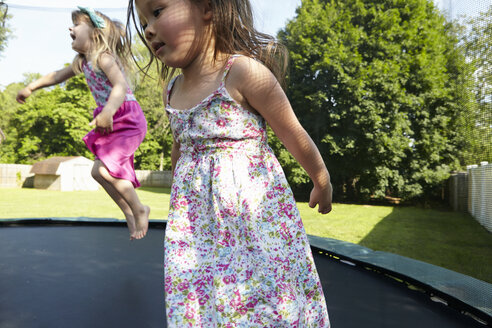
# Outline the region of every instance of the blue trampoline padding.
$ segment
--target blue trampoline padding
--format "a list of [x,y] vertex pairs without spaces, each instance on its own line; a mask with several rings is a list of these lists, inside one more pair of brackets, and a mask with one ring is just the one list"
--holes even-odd
[[391,272],[397,275],[409,278],[466,304],[481,311],[488,316],[492,316],[492,284],[485,282],[463,274],[424,262],[416,260],[395,254],[379,251],[375,251],[369,248],[348,242],[327,238],[309,235],[308,236],[311,246],[321,249],[341,258],[354,261]]
[[[47,223],[74,224],[117,224],[126,225],[126,221],[118,219],[112,218],[101,218],[79,217],[46,217],[42,218],[12,218],[0,219],[0,225],[9,225],[17,223],[21,224],[36,223],[43,224]],[[148,221],[150,226],[167,224],[167,220],[159,220],[153,219]]]

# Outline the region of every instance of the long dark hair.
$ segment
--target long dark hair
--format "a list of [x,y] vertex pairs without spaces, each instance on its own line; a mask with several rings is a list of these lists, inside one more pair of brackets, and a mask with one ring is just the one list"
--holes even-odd
[[[214,59],[217,59],[220,54],[241,54],[258,60],[271,70],[279,82],[283,83],[287,66],[287,53],[286,48],[270,35],[259,32],[254,28],[253,15],[250,2],[249,0],[210,0],[210,3],[213,15],[212,22],[212,33],[215,38]],[[144,31],[141,24],[137,23],[135,12],[134,0],[129,0],[127,15],[127,36],[131,41],[131,37],[130,25],[133,23],[140,38],[146,46],[150,53],[150,59],[146,66],[139,68],[145,72],[151,67],[155,59],[153,54],[146,41]],[[172,74],[173,70],[157,61],[161,78],[166,81]],[[198,5],[202,0],[188,0]]]

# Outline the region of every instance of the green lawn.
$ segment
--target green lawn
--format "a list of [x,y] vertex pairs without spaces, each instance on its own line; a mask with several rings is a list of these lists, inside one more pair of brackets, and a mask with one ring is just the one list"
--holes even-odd
[[299,203],[299,207],[307,233],[324,237],[328,237],[355,243],[376,250],[394,253],[443,267],[492,283],[492,234],[483,227],[470,215],[449,210],[438,210],[407,207],[356,205],[335,204],[332,212],[326,216],[319,215],[311,210],[306,203]]
[[[441,210],[424,209],[413,207],[376,206],[335,204],[332,212],[327,215],[321,215],[308,207],[307,203],[298,203],[302,218],[308,234],[339,239],[368,247],[372,249],[394,253],[444,267],[492,283],[492,235],[467,214]],[[0,189],[0,218],[70,217],[95,217],[124,219],[117,207],[103,190],[95,191],[64,192],[29,189]],[[165,219],[168,213],[169,189],[141,188],[137,191],[143,203],[148,204],[151,208],[151,219]]]
[[[53,191],[25,188],[21,189],[0,189],[0,218],[27,218],[50,217],[82,217],[111,218],[124,219],[122,212],[102,188],[97,191],[81,191],[67,192]],[[168,207],[170,195],[170,189],[158,188],[138,188],[137,192],[142,203],[151,206],[150,219],[167,219]]]

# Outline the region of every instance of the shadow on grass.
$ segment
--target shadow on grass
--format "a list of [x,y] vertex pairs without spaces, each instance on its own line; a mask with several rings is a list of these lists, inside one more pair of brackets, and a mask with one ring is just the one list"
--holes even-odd
[[393,211],[382,220],[361,240],[359,244],[377,251],[383,251],[397,254],[446,268],[487,282],[492,283],[492,234],[479,224],[474,218],[467,214],[449,211],[439,211],[416,208],[412,209],[395,207]]

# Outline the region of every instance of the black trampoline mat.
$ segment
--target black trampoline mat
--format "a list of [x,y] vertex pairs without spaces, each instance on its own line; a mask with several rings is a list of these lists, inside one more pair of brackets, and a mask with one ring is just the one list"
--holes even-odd
[[[85,328],[166,327],[163,282],[163,254],[164,228],[151,228],[144,240],[129,242],[127,228],[120,226],[17,226],[0,228],[0,328],[58,327]],[[350,266],[315,252],[315,259],[322,283],[333,328],[366,327],[382,328],[393,327],[471,328],[484,326],[453,309],[432,301],[424,293],[408,289],[404,285],[382,275],[357,267]]]

